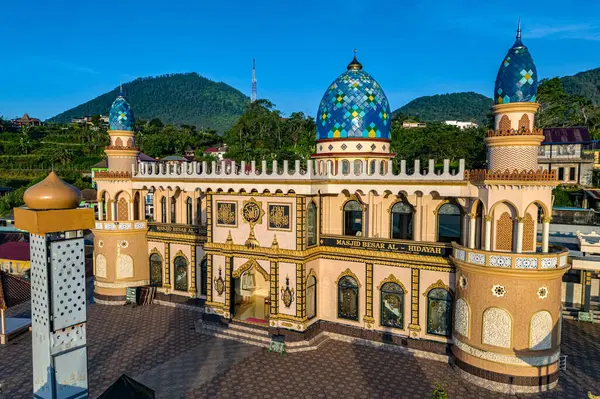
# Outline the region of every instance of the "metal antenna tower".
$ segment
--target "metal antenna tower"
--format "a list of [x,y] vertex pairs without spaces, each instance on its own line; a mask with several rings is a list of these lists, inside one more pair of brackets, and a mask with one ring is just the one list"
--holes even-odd
[[251,102],[255,102],[257,98],[257,86],[256,73],[255,64],[255,60],[253,57],[252,72],[252,85]]

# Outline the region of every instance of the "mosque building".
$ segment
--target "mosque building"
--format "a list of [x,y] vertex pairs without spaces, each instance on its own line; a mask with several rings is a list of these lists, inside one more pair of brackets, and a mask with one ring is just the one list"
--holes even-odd
[[[202,322],[261,331],[285,340],[289,345],[318,342],[320,336],[400,346],[417,353],[448,356],[456,372],[470,382],[501,392],[539,392],[557,385],[561,321],[561,279],[568,266],[566,249],[548,244],[552,189],[557,185],[555,171],[541,171],[536,160],[543,133],[534,127],[538,73],[518,30],[517,39],[500,65],[494,89],[494,129],[487,134],[487,170],[465,170],[463,161],[452,167],[449,161],[408,164],[402,160],[399,170],[392,169],[390,105],[382,88],[354,57],[344,72],[328,86],[317,111],[316,152],[305,165],[262,161],[237,163],[205,162],[149,163],[137,160],[132,110],[121,92],[110,110],[110,145],[106,148],[108,171],[95,173],[100,211],[95,226],[95,300],[103,304],[123,304],[128,287],[155,286],[158,300],[203,307]],[[540,225],[542,241],[537,241]]]

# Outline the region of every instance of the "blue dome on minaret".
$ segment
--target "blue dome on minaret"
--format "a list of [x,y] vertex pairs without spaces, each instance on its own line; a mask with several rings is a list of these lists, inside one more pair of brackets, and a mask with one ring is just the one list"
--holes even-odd
[[109,121],[110,129],[113,130],[134,131],[134,117],[133,112],[129,104],[125,98],[123,94],[122,85],[118,96],[113,103],[110,110],[109,117]]
[[521,31],[519,22],[515,44],[509,50],[499,69],[495,84],[494,100],[495,104],[504,104],[518,102],[535,102],[537,93],[538,79],[536,67],[527,47],[521,42]]
[[367,139],[371,138],[390,139],[391,116],[390,107],[386,96],[381,87],[374,78],[362,69],[362,65],[358,62],[355,55],[353,61],[347,66],[347,71],[341,74],[329,87],[321,100],[317,115],[317,140],[340,138],[358,138]]

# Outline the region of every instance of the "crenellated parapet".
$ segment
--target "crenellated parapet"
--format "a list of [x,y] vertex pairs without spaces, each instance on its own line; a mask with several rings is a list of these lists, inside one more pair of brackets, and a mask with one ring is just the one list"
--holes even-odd
[[97,179],[129,179],[132,177],[132,173],[130,172],[114,171],[97,171],[99,172],[95,172],[94,178]]
[[442,169],[436,170],[434,160],[429,160],[427,167],[422,167],[419,160],[414,161],[412,171],[408,170],[406,161],[401,161],[398,169],[395,173],[392,160],[355,160],[351,161],[342,159],[340,160],[306,160],[306,167],[301,167],[301,163],[298,159],[294,163],[294,168],[290,170],[288,161],[283,161],[282,168],[276,160],[269,164],[265,161],[260,162],[260,168],[255,161],[248,163],[243,161],[239,164],[231,161],[211,162],[184,162],[176,164],[138,162],[137,166],[133,171],[133,178],[138,179],[153,178],[157,177],[171,179],[221,179],[225,177],[235,179],[260,180],[341,180],[345,179],[364,180],[374,180],[391,179],[401,181],[407,180],[422,181],[462,181],[465,169],[464,160],[460,160],[457,168],[450,168],[450,160],[444,160]]

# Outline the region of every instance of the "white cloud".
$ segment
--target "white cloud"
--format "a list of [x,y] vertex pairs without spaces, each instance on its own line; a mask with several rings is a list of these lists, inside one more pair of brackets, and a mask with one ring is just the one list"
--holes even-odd
[[538,26],[527,30],[526,34],[527,38],[544,38],[567,39],[572,39],[596,41],[600,41],[600,27],[596,25],[586,24],[570,24],[566,25],[558,25]]

